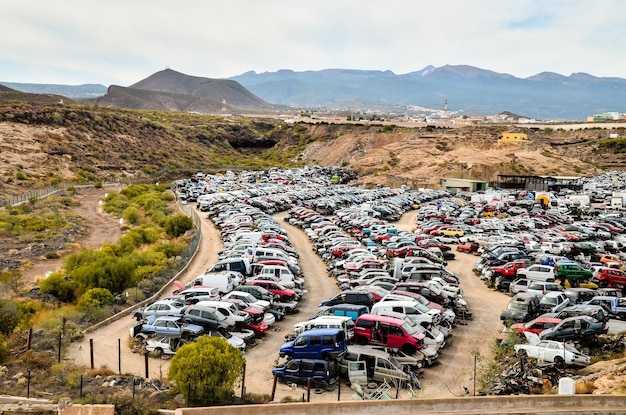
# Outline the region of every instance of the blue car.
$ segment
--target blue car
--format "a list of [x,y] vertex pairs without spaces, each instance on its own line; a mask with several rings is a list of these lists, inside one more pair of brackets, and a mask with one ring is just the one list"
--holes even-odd
[[174,316],[150,316],[142,326],[142,333],[150,336],[153,335],[159,337],[174,337],[178,338],[189,337],[194,337],[202,334],[204,330],[202,326],[191,324],[187,324],[183,323],[180,317]]

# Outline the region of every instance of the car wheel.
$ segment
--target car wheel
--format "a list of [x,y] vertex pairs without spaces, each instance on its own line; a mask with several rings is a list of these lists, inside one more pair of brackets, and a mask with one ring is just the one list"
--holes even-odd
[[564,365],[564,359],[560,356],[556,356],[554,360],[555,365],[558,367],[563,367]]
[[155,348],[155,350],[153,352],[156,357],[162,357],[162,356],[164,352],[162,348]]
[[416,350],[415,346],[409,344],[405,344],[402,346],[402,350],[405,354],[409,355],[413,355],[416,351]]

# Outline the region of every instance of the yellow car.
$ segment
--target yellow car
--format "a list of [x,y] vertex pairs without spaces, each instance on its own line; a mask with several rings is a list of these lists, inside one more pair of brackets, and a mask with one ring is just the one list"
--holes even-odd
[[437,231],[437,235],[449,236],[454,237],[461,237],[464,235],[464,231],[462,229],[456,228],[444,228],[446,229],[441,229]]
[[[596,289],[600,287],[596,284],[592,282],[580,282],[578,286],[578,288],[583,288]],[[566,278],[564,287],[567,288],[572,288],[571,284],[570,283]],[[558,279],[557,281],[560,283],[560,282]]]

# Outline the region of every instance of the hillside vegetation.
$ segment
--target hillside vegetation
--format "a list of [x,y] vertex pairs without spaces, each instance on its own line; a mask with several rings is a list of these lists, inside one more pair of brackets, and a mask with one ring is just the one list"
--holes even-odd
[[411,128],[378,124],[285,123],[272,118],[224,117],[167,111],[131,110],[67,103],[0,101],[0,190],[5,196],[27,192],[45,185],[68,181],[74,184],[110,181],[164,181],[203,171],[289,167],[312,164],[349,166],[359,172],[363,184],[410,185],[414,187],[438,187],[440,177],[455,177],[493,181],[500,174],[526,174],[564,176],[595,175],[606,169],[622,169],[625,164],[622,139],[608,139],[609,132],[624,134],[623,128],[608,130],[600,128],[572,130],[550,129],[527,130],[529,142],[517,144],[498,142],[499,134],[515,128],[504,125],[457,127],[428,126]]

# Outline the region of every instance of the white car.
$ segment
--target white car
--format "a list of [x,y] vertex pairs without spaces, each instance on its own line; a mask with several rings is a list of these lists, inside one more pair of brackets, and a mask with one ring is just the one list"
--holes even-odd
[[522,268],[517,271],[517,277],[522,278],[528,279],[533,281],[537,281],[554,282],[555,278],[554,273],[554,269],[552,266],[537,264],[533,264],[526,268]]
[[174,355],[178,347],[182,344],[180,339],[169,337],[164,337],[160,338],[155,338],[148,340],[145,346],[148,353],[154,353],[159,357],[163,355]]
[[539,306],[542,311],[546,313],[558,313],[570,304],[569,298],[562,292],[555,291],[551,291],[545,293],[540,299]]
[[525,332],[525,335],[529,341],[529,344],[518,344],[514,346],[515,353],[519,356],[527,356],[531,358],[538,359],[551,363],[581,366],[588,366],[591,362],[589,356],[583,354],[569,344],[562,342],[547,340],[539,340],[537,334]]

